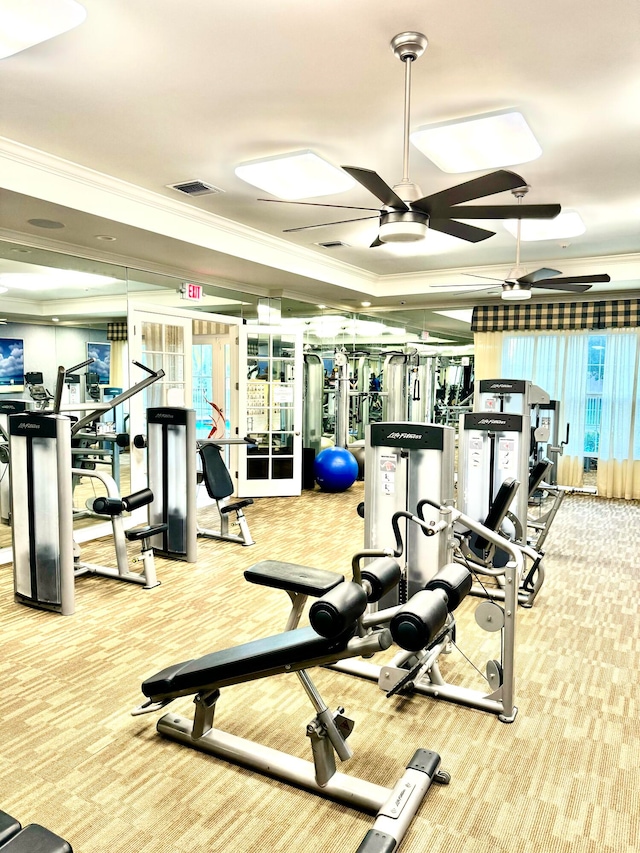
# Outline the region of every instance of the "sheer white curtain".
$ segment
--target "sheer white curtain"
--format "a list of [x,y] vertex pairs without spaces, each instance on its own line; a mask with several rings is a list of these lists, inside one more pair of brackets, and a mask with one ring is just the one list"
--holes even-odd
[[474,373],[475,379],[494,379],[502,376],[501,369],[502,354],[504,333],[500,332],[475,332],[474,337]]
[[504,334],[500,376],[511,379],[526,379],[541,387],[554,399],[561,402],[561,421],[559,425],[559,435],[565,435],[566,423],[570,423],[570,439],[563,456],[558,458],[558,479],[564,485],[581,486],[583,482],[583,465],[588,347],[588,332],[566,332],[555,334],[544,332],[523,334]]
[[608,332],[605,337],[606,341],[602,396],[602,414],[600,428],[597,483],[599,494],[605,497],[632,499],[640,499],[640,381],[639,372],[640,350],[640,330],[619,329]]
[[571,486],[582,486],[584,471],[584,456],[588,352],[588,333],[580,332],[565,332],[560,338],[556,356],[556,367],[559,380],[558,394],[562,407],[562,418],[564,425],[560,423],[560,435],[562,435],[565,425],[569,424],[569,440],[564,449],[563,455],[558,457],[558,483]]

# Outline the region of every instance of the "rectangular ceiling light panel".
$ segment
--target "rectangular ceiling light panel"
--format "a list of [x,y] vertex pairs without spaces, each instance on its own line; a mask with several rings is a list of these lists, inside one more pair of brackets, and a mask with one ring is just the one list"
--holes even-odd
[[303,150],[243,163],[236,167],[235,174],[242,180],[279,198],[290,200],[328,195],[345,191],[353,187],[356,183],[347,173],[331,164],[309,150]]
[[[575,211],[564,211],[552,220],[521,219],[521,241],[532,241],[558,239],[578,236],[586,232],[586,227],[580,215]],[[515,237],[517,233],[518,220],[506,220],[502,223],[505,229]]]
[[77,0],[0,0],[0,59],[10,56],[63,33],[81,24],[86,18],[86,9]]
[[543,151],[521,113],[511,110],[470,117],[460,120],[437,123],[417,129],[410,135],[411,143],[443,171],[449,173],[459,173],[494,168],[499,168],[531,161],[539,157]]

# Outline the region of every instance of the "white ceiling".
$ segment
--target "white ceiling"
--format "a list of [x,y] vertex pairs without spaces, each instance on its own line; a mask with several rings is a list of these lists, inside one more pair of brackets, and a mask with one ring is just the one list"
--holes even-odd
[[[592,287],[589,297],[640,290],[640,5],[634,0],[592,4],[571,0],[456,0],[395,0],[385,3],[372,0],[271,0],[188,0],[83,0],[89,16],[79,28],[0,62],[0,237],[186,275],[259,294],[284,295],[355,309],[366,298],[378,312],[418,310],[495,300],[495,292],[469,290],[469,273],[504,277],[515,260],[515,239],[498,223],[484,222],[497,236],[475,245],[461,241],[446,254],[397,257],[389,247],[367,248],[376,234],[375,221],[282,234],[284,228],[350,217],[349,211],[257,202],[263,193],[237,179],[233,169],[240,162],[308,147],[333,163],[375,169],[391,186],[402,179],[404,68],[388,48],[392,36],[409,29],[426,33],[430,46],[413,67],[412,127],[512,107],[522,111],[544,150],[539,160],[513,167],[531,186],[526,203],[556,202],[581,213],[587,233],[565,241],[523,242],[522,262],[531,269],[547,265],[568,274],[609,273],[613,282]],[[409,175],[428,195],[482,174],[446,175],[413,148]],[[220,194],[187,199],[165,185],[191,179],[203,180],[225,190]],[[361,187],[325,199],[329,203],[377,207],[377,202]],[[55,219],[66,226],[51,232],[28,224],[30,218]],[[315,244],[334,239],[350,245],[329,251]],[[492,197],[496,203],[512,203],[509,193]],[[117,242],[96,241],[96,235],[116,236]]]

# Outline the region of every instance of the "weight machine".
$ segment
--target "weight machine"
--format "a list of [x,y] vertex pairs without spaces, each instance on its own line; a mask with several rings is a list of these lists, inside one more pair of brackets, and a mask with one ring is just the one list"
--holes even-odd
[[52,412],[38,411],[17,413],[9,416],[13,564],[15,600],[23,604],[68,615],[75,611],[74,581],[77,575],[88,573],[141,584],[149,588],[157,583],[147,558],[142,575],[128,571],[121,513],[111,514],[117,553],[118,570],[81,563],[73,538],[73,513],[72,480],[74,475],[97,477],[106,485],[109,500],[120,499],[115,482],[108,475],[82,469],[74,469],[72,465],[72,436],[97,419],[105,409],[114,408],[165,375],[162,370],[156,372],[134,361],[148,376],[114,399],[72,424],[71,418],[59,413],[65,374],[65,367],[59,367]]
[[[364,621],[366,626],[384,621],[431,586],[442,571],[453,575],[454,601],[461,597],[462,576],[475,573],[478,567],[461,560],[456,548],[455,525],[473,532],[494,547],[500,545],[508,556],[500,567],[482,567],[482,571],[503,585],[504,608],[492,601],[482,602],[476,612],[476,621],[485,631],[500,631],[500,655],[486,662],[487,691],[474,690],[447,683],[439,668],[439,657],[450,650],[455,640],[455,620],[451,616],[441,637],[432,647],[401,651],[384,667],[365,660],[343,661],[334,665],[338,670],[376,681],[389,697],[407,690],[494,713],[504,722],[512,722],[517,711],[514,702],[515,625],[519,585],[524,566],[522,549],[502,537],[496,529],[454,509],[454,452],[455,430],[448,425],[402,423],[370,425],[367,436],[366,463],[369,474],[365,482],[365,549],[354,558],[354,571],[369,579],[371,567],[365,564],[360,570],[355,563],[384,555],[403,558],[402,575],[398,583],[390,586],[373,581],[381,590]],[[501,514],[494,518],[498,525],[507,509],[503,491],[500,495]]]

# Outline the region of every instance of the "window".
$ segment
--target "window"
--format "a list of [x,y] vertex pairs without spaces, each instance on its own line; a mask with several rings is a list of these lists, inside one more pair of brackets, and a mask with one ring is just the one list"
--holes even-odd
[[600,444],[600,429],[602,414],[602,396],[606,347],[606,339],[604,335],[589,335],[588,339],[587,360],[587,384],[586,388],[584,454],[588,457],[597,457]]

